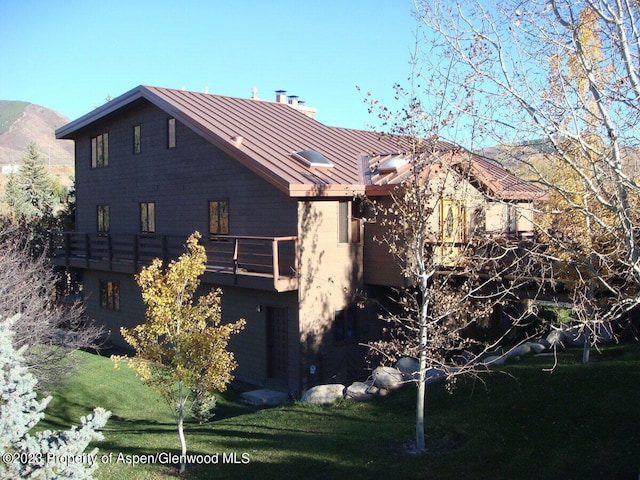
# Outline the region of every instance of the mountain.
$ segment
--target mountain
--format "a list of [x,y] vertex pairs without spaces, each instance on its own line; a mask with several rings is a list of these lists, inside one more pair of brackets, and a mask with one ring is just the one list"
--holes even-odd
[[49,165],[51,173],[58,177],[63,184],[70,184],[69,177],[73,175],[74,167],[74,145],[72,140],[56,140],[54,131],[71,120],[54,111],[45,107],[25,102],[0,100],[0,167],[3,173],[8,173],[12,168],[19,166],[25,153],[27,144],[32,141],[36,142],[41,156]]

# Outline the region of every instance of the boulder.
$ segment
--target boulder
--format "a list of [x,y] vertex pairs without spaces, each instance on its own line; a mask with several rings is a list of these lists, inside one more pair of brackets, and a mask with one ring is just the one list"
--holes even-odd
[[531,352],[532,350],[530,346],[527,343],[518,345],[510,350],[506,354],[507,359],[514,359],[519,358]]
[[564,336],[564,340],[565,344],[576,347],[583,346],[585,341],[585,329],[579,326],[575,326],[563,330]]
[[372,373],[373,385],[381,389],[392,390],[400,388],[405,382],[402,372],[396,368],[379,366]]
[[370,393],[369,389],[372,385],[369,383],[359,382],[355,382],[345,389],[344,398],[351,399],[357,401],[364,401],[369,400],[374,398],[374,394]]
[[547,350],[551,348],[552,345],[551,344],[546,338],[541,338],[543,339],[539,339],[537,343],[538,344],[542,346]]
[[398,370],[403,374],[404,380],[412,380],[416,378],[418,373],[419,367],[419,361],[416,359],[408,357],[402,357],[396,362],[395,367]]
[[311,388],[304,393],[301,399],[301,403],[312,404],[323,404],[332,403],[344,397],[345,386],[341,384],[329,384],[327,385],[319,385]]
[[483,362],[486,366],[502,365],[506,362],[504,361],[506,360],[504,356],[494,355],[493,356],[489,356],[484,359]]
[[436,383],[442,381],[446,378],[446,373],[444,370],[436,368],[428,368],[425,374],[425,382],[428,384]]
[[547,350],[547,348],[544,344],[540,343],[530,342],[525,343],[530,347],[532,353],[537,354],[539,354],[546,350]]
[[550,348],[551,347],[561,346],[560,347],[564,346],[565,336],[564,332],[561,330],[552,330],[545,339],[550,344]]

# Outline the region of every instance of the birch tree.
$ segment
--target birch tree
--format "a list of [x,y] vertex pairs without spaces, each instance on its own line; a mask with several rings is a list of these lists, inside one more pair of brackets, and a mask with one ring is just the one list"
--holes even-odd
[[187,251],[164,268],[161,260],[156,259],[135,278],[142,291],[142,298],[147,307],[145,322],[131,329],[121,328],[124,339],[135,349],[136,357],[129,358],[118,356],[113,357],[117,367],[120,361],[126,361],[144,383],[152,388],[166,401],[174,416],[181,445],[181,457],[180,474],[186,469],[185,457],[187,450],[184,428],[185,419],[191,411],[201,420],[206,420],[215,404],[214,390],[224,391],[233,378],[232,372],[236,366],[233,353],[227,350],[230,337],[244,328],[245,321],[241,319],[233,323],[221,324],[220,290],[212,290],[207,294],[194,298],[206,266],[206,255],[204,247],[199,244],[200,234],[196,232],[187,239]]
[[[577,216],[585,240],[577,244],[566,243],[572,231],[547,230],[546,240],[560,251],[564,249],[571,257],[564,265],[570,269],[581,256],[578,268],[572,271],[579,280],[572,292],[586,330],[604,322],[623,318],[640,303],[640,246],[637,239],[639,217],[637,211],[640,188],[637,169],[640,105],[640,8],[637,2],[622,0],[533,0],[529,2],[473,0],[461,2],[415,0],[416,14],[426,30],[425,42],[432,47],[433,57],[446,57],[451,67],[441,78],[470,94],[472,107],[462,113],[482,125],[481,142],[509,143],[515,160],[522,162],[537,180],[553,190],[564,206],[548,213],[555,216]],[[571,185],[560,182],[537,164],[528,161],[515,146],[535,140],[545,142],[558,169],[568,172]],[[556,226],[571,225],[563,220],[552,220]]]

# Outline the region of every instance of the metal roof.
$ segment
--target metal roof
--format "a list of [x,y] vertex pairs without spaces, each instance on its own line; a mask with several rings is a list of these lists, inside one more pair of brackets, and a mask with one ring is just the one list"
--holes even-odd
[[[397,184],[406,178],[407,170],[403,169],[383,175],[372,176],[372,165],[392,156],[401,156],[409,150],[409,143],[406,138],[367,131],[326,126],[285,103],[229,97],[195,92],[148,86],[139,86],[55,131],[57,138],[73,139],[85,127],[141,99],[148,101],[185,125],[290,196],[348,196],[367,192]],[[513,193],[519,195],[533,193],[521,188],[525,183],[496,165],[488,165],[475,155],[477,172],[482,178],[482,183],[498,194]],[[310,149],[320,153],[332,164],[333,168],[313,168],[295,159],[292,153]],[[438,148],[444,151],[451,151],[458,148],[445,142],[438,142]],[[543,191],[532,185],[538,196]]]

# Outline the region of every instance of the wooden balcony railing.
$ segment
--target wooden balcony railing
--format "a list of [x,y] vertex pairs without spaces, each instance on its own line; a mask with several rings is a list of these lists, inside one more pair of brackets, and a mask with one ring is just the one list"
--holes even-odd
[[[261,288],[271,285],[278,291],[297,290],[297,271],[296,264],[297,236],[274,237],[254,236],[235,236],[221,235],[200,239],[207,253],[207,267],[205,275],[211,275],[211,280],[226,284],[253,286]],[[167,263],[176,258],[185,251],[185,237],[162,235],[91,234],[72,232],[52,232],[50,238],[50,256],[54,264],[62,266],[131,273],[136,273],[156,257]]]

